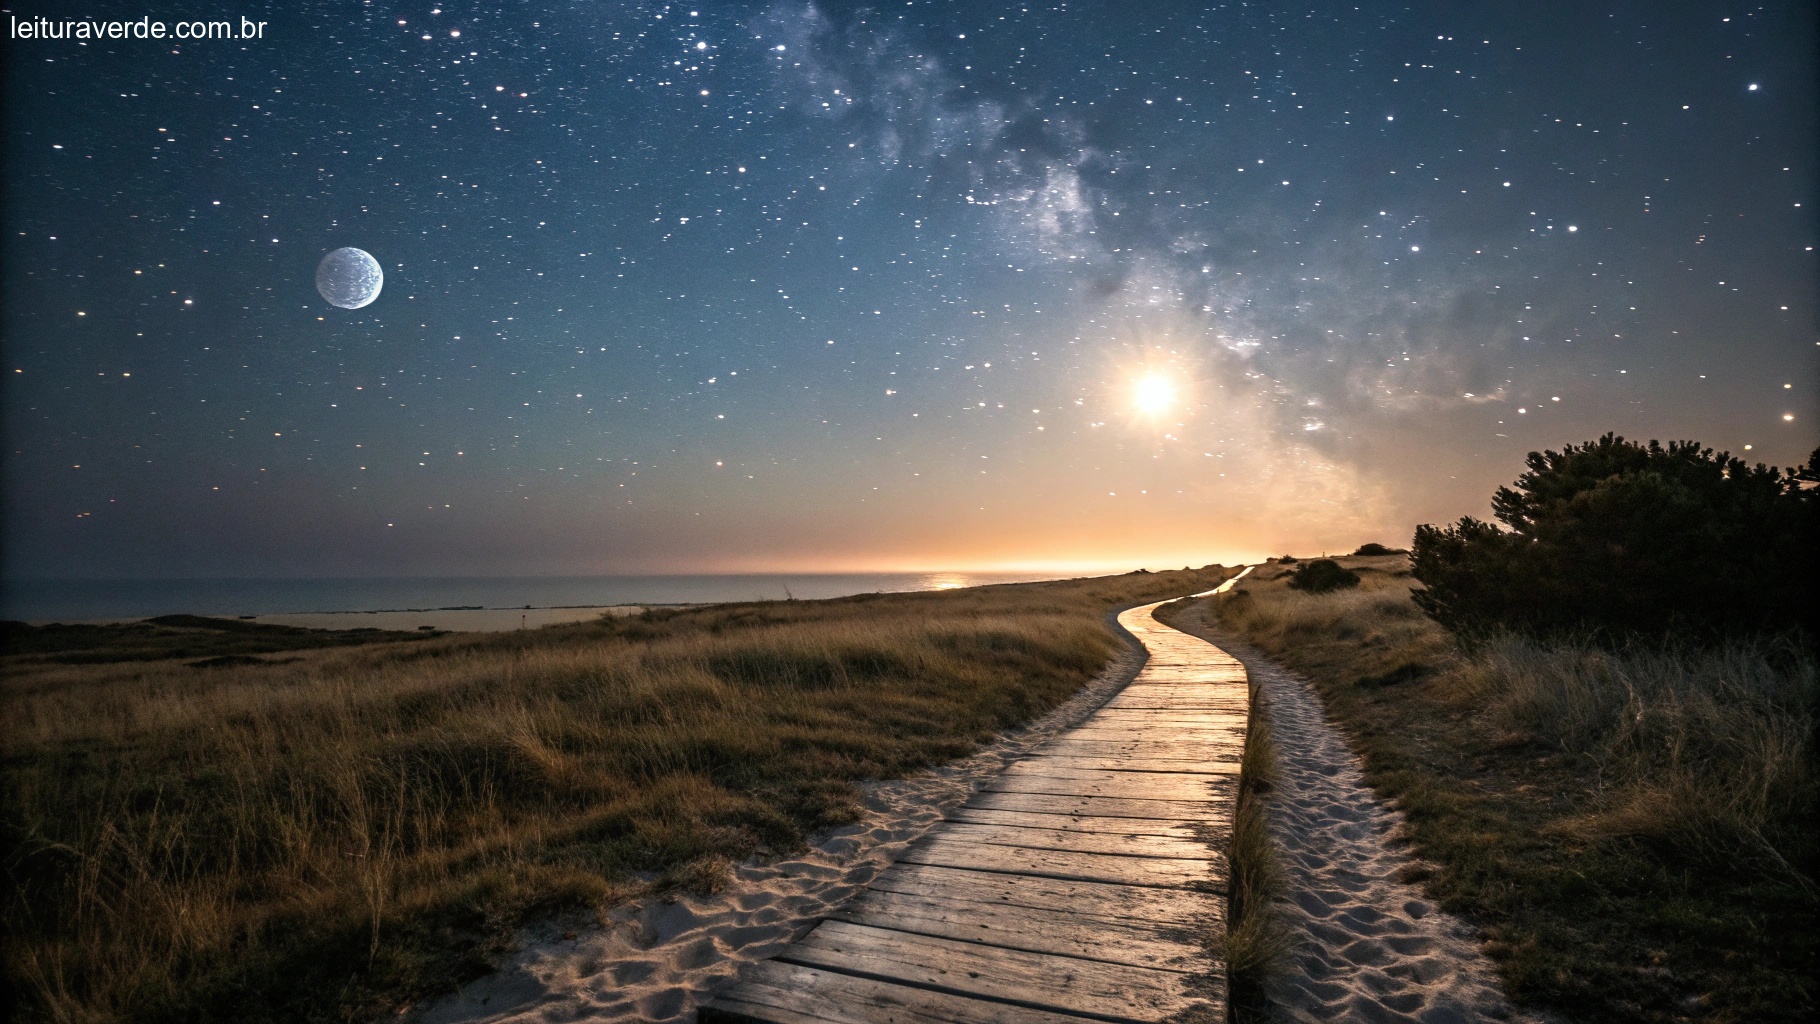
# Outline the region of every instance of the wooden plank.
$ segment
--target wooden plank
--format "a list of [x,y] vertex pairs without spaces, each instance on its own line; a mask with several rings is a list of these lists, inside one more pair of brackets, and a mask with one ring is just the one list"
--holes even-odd
[[1200,708],[1189,711],[1169,711],[1163,708],[1128,709],[1122,708],[1102,709],[1067,733],[1078,733],[1084,729],[1136,729],[1150,733],[1193,733],[1197,731],[1221,731],[1245,728],[1245,714],[1235,708],[1228,711],[1206,711]]
[[984,1024],[1081,1024],[1082,1018],[999,1001],[979,999],[775,961],[763,961],[746,966],[739,981],[701,1010],[697,1019],[703,1024]]
[[1039,747],[1040,752],[1052,755],[1115,757],[1139,757],[1150,760],[1176,760],[1194,762],[1207,761],[1223,754],[1230,757],[1233,752],[1227,748],[1211,748],[1205,744],[1171,743],[1149,743],[1137,740],[1126,741],[1056,738]]
[[1247,682],[1243,667],[1235,664],[1231,666],[1197,666],[1193,667],[1159,666],[1147,669],[1134,678],[1132,685],[1191,686],[1206,685],[1229,687],[1244,686]]
[[1122,693],[1104,703],[1100,708],[1122,711],[1226,711],[1230,713],[1242,713],[1250,703],[1242,698],[1222,697],[1213,693],[1204,693],[1198,697],[1172,697],[1155,693]]
[[1247,708],[1247,701],[1210,695],[1199,697],[1166,697],[1140,693],[1113,697],[1101,709],[1185,712],[1244,712]]
[[1240,683],[1196,683],[1134,682],[1109,699],[1108,704],[1123,698],[1140,697],[1186,701],[1225,701],[1236,702],[1248,696],[1248,686]]
[[1235,713],[1222,721],[1178,722],[1157,718],[1147,721],[1095,716],[1079,726],[1059,735],[1072,735],[1080,733],[1127,731],[1156,736],[1178,735],[1189,739],[1202,735],[1229,735],[1235,730],[1242,733],[1248,723]]
[[951,896],[925,897],[872,889],[832,914],[832,919],[1010,949],[1182,972],[1208,971],[1214,964],[1195,929],[1158,922],[1135,921],[1074,911],[1042,910],[1002,904],[955,899]]
[[1223,817],[1230,812],[1219,811],[1210,801],[1148,800],[1138,799],[981,792],[968,801],[966,806],[971,807],[1056,814],[1077,814],[1090,816],[1177,819],[1189,822],[1208,821],[1218,813]]
[[1247,708],[1237,706],[1240,702],[1234,702],[1235,707],[1230,710],[1200,710],[1132,709],[1112,707],[1104,707],[1094,713],[1090,721],[1094,723],[1129,722],[1137,724],[1188,724],[1220,727],[1245,726],[1247,719]]
[[[1243,737],[1233,737],[1187,741],[1166,739],[1155,740],[1100,733],[1082,736],[1071,736],[1044,744],[1041,751],[1056,756],[1114,752],[1120,755],[1153,759],[1202,761],[1206,760],[1241,759],[1243,749]],[[1096,748],[1087,744],[1105,745]]]
[[1214,775],[1237,774],[1239,763],[1238,757],[1194,760],[1153,760],[1145,758],[1107,757],[1086,757],[1075,755],[1038,753],[1025,760],[1036,761],[1085,769],[1117,771],[1123,770],[1168,773],[1180,773]]
[[1196,837],[1206,831],[1206,827],[1191,823],[1172,820],[1049,814],[1024,811],[1008,811],[962,806],[950,812],[946,820],[959,822],[1037,827],[1062,827],[1083,832],[1096,832],[1123,835],[1161,835],[1187,839]]
[[1171,656],[1168,661],[1146,666],[1135,679],[1140,681],[1153,680],[1179,683],[1183,682],[1206,681],[1228,684],[1246,680],[1243,666],[1236,662],[1194,662]]
[[[939,838],[994,845],[1016,846],[1036,849],[1108,854],[1118,856],[1204,859],[1211,851],[1208,845],[1193,837],[1173,837],[1131,833],[1087,832],[1028,823],[996,824],[954,822],[933,834]],[[1068,819],[1049,815],[1042,816],[1065,824]]]
[[1203,780],[1216,776],[1158,773],[1122,772],[1073,772],[1071,777],[1057,773],[1033,773],[1005,774],[988,781],[980,788],[989,792],[1037,793],[1057,795],[1123,797],[1147,799],[1212,800],[1216,793]]
[[1192,995],[1190,980],[1180,973],[1004,949],[830,920],[823,923],[779,957],[787,962],[841,971],[945,991],[1028,1005],[1056,1012],[1070,1012],[1137,1024],[1183,1013],[1202,1000]]
[[1136,686],[1148,685],[1190,687],[1200,685],[1227,687],[1241,687],[1248,682],[1242,666],[1234,664],[1230,666],[1197,666],[1193,668],[1170,666],[1159,666],[1142,671],[1129,685]]
[[1094,915],[1136,921],[1167,922],[1183,928],[1200,928],[1224,918],[1224,901],[1218,896],[1199,890],[1155,888],[1088,881],[1015,875],[900,862],[882,872],[871,885],[871,889],[919,896],[953,898],[982,903],[997,903],[1039,910],[1076,910],[1090,907]]
[[1032,756],[1016,763],[1007,769],[1005,774],[1013,777],[1044,776],[1092,781],[1140,780],[1166,784],[1173,780],[1185,785],[1218,785],[1222,772],[1152,771],[1118,768],[1083,768],[1070,763],[1071,759],[1058,757]]
[[1216,890],[1224,886],[1224,858],[1214,854],[1204,859],[1124,856],[977,843],[937,833],[907,850],[901,858],[903,862],[1015,874],[1038,875],[1051,878],[1179,888],[1194,886]]
[[1091,723],[1060,735],[1058,739],[1078,741],[1134,742],[1171,746],[1244,746],[1245,726],[1222,727],[1157,725],[1148,728],[1120,722]]

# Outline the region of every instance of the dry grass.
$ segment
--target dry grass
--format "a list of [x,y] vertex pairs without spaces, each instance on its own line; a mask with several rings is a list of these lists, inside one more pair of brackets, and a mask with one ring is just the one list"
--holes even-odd
[[4,965],[27,1020],[371,1020],[475,975],[524,920],[565,907],[596,908],[666,884],[711,888],[734,860],[795,849],[812,829],[852,819],[858,779],[894,776],[952,757],[1064,700],[1102,667],[1117,645],[1104,614],[1114,606],[1205,589],[1226,575],[1217,569],[923,594],[723,606],[507,634],[444,637],[410,644],[293,651],[283,663],[198,669],[171,659],[71,666],[20,655],[6,660],[3,709],[8,885]]
[[1260,696],[1254,685],[1232,839],[1228,854],[1231,876],[1228,929],[1224,948],[1235,1020],[1264,1019],[1264,985],[1273,974],[1282,969],[1292,938],[1275,906],[1284,893],[1283,874],[1268,826],[1268,797],[1277,776],[1277,752]]
[[1812,654],[1785,642],[1746,637],[1716,648],[1635,647],[1616,650],[1492,635],[1462,647],[1414,608],[1402,558],[1343,558],[1364,577],[1358,590],[1314,597],[1289,591],[1276,566],[1268,566],[1218,602],[1217,614],[1254,644],[1315,680],[1330,714],[1347,730],[1365,758],[1368,780],[1405,810],[1419,854],[1439,867],[1426,886],[1445,906],[1481,924],[1514,998],[1590,1021],[1805,1020],[1815,1010],[1816,925],[1820,920],[1814,880],[1820,844],[1814,813],[1820,782],[1815,739],[1820,700]]

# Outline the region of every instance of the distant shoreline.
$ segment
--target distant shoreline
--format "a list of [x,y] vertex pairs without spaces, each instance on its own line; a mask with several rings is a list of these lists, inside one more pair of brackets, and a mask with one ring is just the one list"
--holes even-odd
[[1001,573],[925,572],[917,573],[843,573],[579,576],[90,580],[0,580],[0,619],[44,623],[131,621],[167,614],[195,614],[232,618],[282,615],[413,614],[483,611],[675,606],[749,601],[830,598],[864,593],[917,591],[1055,579],[1055,573]]
[[[493,632],[587,621],[604,616],[631,617],[653,608],[689,608],[697,604],[637,604],[592,605],[413,608],[306,612],[251,615],[218,615],[206,617],[310,629],[340,630],[373,629],[392,631],[432,630],[456,632]],[[90,620],[48,619],[23,620],[29,625],[40,627],[52,625],[123,625],[145,621],[146,617],[110,617]]]

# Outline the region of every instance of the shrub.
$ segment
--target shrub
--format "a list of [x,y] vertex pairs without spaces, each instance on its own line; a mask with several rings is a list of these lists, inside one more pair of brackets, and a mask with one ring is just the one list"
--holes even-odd
[[1509,628],[1534,634],[1577,632],[1717,635],[1731,630],[1770,631],[1799,627],[1815,632],[1818,605],[1810,600],[1820,542],[1820,492],[1801,486],[1820,472],[1820,449],[1802,472],[1754,465],[1688,441],[1640,444],[1609,434],[1594,442],[1528,455],[1529,471],[1493,496],[1494,514],[1505,528],[1466,516],[1453,526],[1422,525],[1415,533],[1411,572],[1427,587],[1414,600],[1436,620],[1453,629]]
[[1289,565],[1297,564],[1299,560],[1294,556],[1286,554],[1276,559],[1280,564]]
[[1374,542],[1369,542],[1361,545],[1354,553],[1355,556],[1368,557],[1383,556],[1406,553],[1405,549],[1396,549]]
[[1332,559],[1318,559],[1302,566],[1290,574],[1289,587],[1313,593],[1321,593],[1358,586],[1360,581],[1358,574],[1342,567]]

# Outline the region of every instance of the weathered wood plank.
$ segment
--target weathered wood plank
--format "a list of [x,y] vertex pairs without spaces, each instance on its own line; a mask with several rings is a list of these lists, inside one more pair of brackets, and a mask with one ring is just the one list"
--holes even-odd
[[1118,856],[1202,859],[1212,852],[1206,843],[1192,837],[1169,837],[1134,833],[1114,834],[1084,831],[1020,823],[1015,825],[954,822],[935,833],[941,838],[993,845],[1015,846],[1035,849],[1108,854]]
[[1210,744],[1206,742],[1155,738],[1133,735],[1120,738],[1075,738],[1070,734],[1063,734],[1044,743],[1037,749],[1059,751],[1071,750],[1136,754],[1153,759],[1190,759],[1199,757]]
[[1033,754],[1026,762],[1039,760],[1048,763],[1090,770],[1129,771],[1215,775],[1229,775],[1238,773],[1239,758],[1235,756],[1192,760],[1153,760],[1142,758],[1103,757],[1060,754]]
[[1164,711],[1169,710],[1184,712],[1238,712],[1244,710],[1244,702],[1238,699],[1209,696],[1198,698],[1182,698],[1160,697],[1141,694],[1134,694],[1128,697],[1116,697],[1104,704],[1102,710]]
[[1223,919],[1225,902],[1218,896],[1199,890],[1153,888],[1099,882],[1016,875],[900,862],[878,875],[870,889],[930,897],[949,897],[983,903],[997,903],[1039,910],[1076,910],[1089,907],[1095,915],[1135,921],[1167,922],[1185,928],[1201,928]]
[[1247,684],[1236,682],[1199,681],[1191,683],[1183,682],[1153,682],[1141,681],[1132,683],[1108,702],[1148,697],[1202,701],[1235,701],[1244,699],[1248,694]]
[[1102,709],[1143,708],[1153,711],[1177,711],[1181,713],[1238,713],[1244,709],[1249,697],[1238,691],[1222,691],[1211,686],[1195,686],[1191,688],[1160,688],[1156,686],[1132,686],[1105,703]]
[[965,806],[1015,811],[1023,810],[1055,814],[1077,814],[1091,816],[1176,819],[1192,822],[1208,820],[1215,814],[1215,805],[1207,801],[1148,800],[1119,798],[1063,796],[1052,795],[981,792],[968,801]]
[[[1124,781],[1134,783],[1153,782],[1160,786],[1175,784],[1191,786],[1217,785],[1223,773],[1217,772],[1152,771],[1118,768],[1082,768],[1066,761],[1074,760],[1060,757],[1033,756],[1016,763],[1006,770],[1005,775],[1014,777],[1044,776],[1085,781]],[[1197,790],[1196,796],[1204,795],[1205,790]],[[1159,793],[1159,798],[1168,798],[1165,794]]]
[[946,820],[960,822],[1035,827],[1063,827],[1077,831],[1107,833],[1121,835],[1163,835],[1181,838],[1197,838],[1206,828],[1193,823],[1169,820],[1049,814],[1024,811],[1007,811],[962,806],[950,812]]
[[1218,889],[1224,887],[1224,858],[1215,854],[1206,859],[1125,856],[996,845],[968,841],[939,833],[904,852],[902,862],[1066,879],[1177,888],[1196,886]]
[[700,1024],[955,1024],[1081,1024],[1082,1018],[1003,1002],[941,992],[776,961],[763,961],[745,967],[740,981],[699,1012]]
[[1235,726],[1242,727],[1246,724],[1247,712],[1246,708],[1236,706],[1228,710],[1204,710],[1132,709],[1113,707],[1103,707],[1092,716],[1091,723],[1128,723],[1148,726],[1185,724],[1225,728]]
[[1180,973],[1010,950],[829,920],[787,950],[779,959],[805,966],[827,968],[1002,1001],[1035,1004],[1035,1008],[1092,1015],[1117,1021],[1146,1022],[1181,1013],[1203,1000],[1192,994],[1189,979]]
[[981,789],[992,792],[1038,793],[1057,795],[1128,797],[1148,799],[1211,800],[1215,794],[1205,780],[1218,776],[1135,772],[1076,772],[1065,774],[1057,772],[1006,774],[987,782]]
[[1245,728],[1221,729],[1193,728],[1174,729],[1163,726],[1153,729],[1136,729],[1120,724],[1109,724],[1103,728],[1075,729],[1064,738],[1070,742],[1100,742],[1104,744],[1120,744],[1132,742],[1161,749],[1229,748],[1229,746],[1245,747]]
[[1178,743],[1147,743],[1140,740],[1078,740],[1059,738],[1045,743],[1039,749],[1043,754],[1060,755],[1114,757],[1140,757],[1150,760],[1177,760],[1195,762],[1207,760],[1213,755],[1222,752],[1224,748],[1211,748],[1206,744]]
[[1041,910],[1004,904],[956,899],[950,895],[927,897],[870,889],[833,914],[831,919],[1036,953],[1047,953],[1120,964],[1183,972],[1207,971],[1214,964],[1198,933],[1192,928],[1053,909]]
[[1092,731],[1122,730],[1149,733],[1162,736],[1180,734],[1195,736],[1204,734],[1229,735],[1235,732],[1242,735],[1247,727],[1245,717],[1238,713],[1196,720],[1152,718],[1163,713],[1155,710],[1134,710],[1115,709],[1101,712],[1082,728]]
[[1235,713],[1223,721],[1191,722],[1174,722],[1158,719],[1146,721],[1130,721],[1097,716],[1062,735],[1071,736],[1080,734],[1089,735],[1098,732],[1127,731],[1158,737],[1181,736],[1190,739],[1204,734],[1223,735],[1236,731],[1242,734],[1246,726],[1245,720]]

